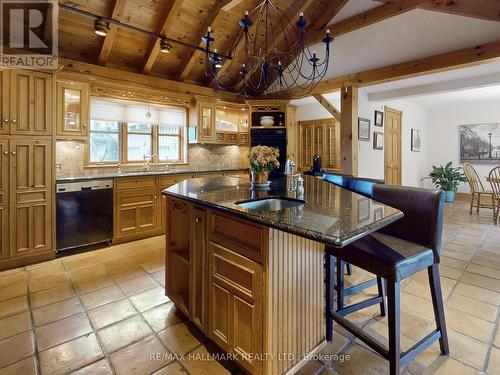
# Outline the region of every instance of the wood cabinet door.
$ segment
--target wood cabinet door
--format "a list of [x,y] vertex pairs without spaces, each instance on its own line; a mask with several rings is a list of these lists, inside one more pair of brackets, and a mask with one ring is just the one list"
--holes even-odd
[[206,304],[204,299],[206,283],[206,243],[207,239],[206,234],[206,212],[198,208],[194,208],[192,214],[191,244],[190,257],[190,272],[191,276],[190,285],[190,319],[203,331],[205,331],[205,315]]
[[215,140],[215,106],[213,103],[203,102],[199,102],[198,115],[198,133],[197,142],[206,142],[213,143]]
[[208,306],[208,336],[224,350],[237,356],[239,362],[249,373],[256,374],[262,373],[262,362],[256,361],[253,357],[262,353],[263,312],[262,307],[263,292],[262,285],[262,266],[255,262],[215,243],[210,242],[208,252],[209,259]]
[[9,256],[8,241],[8,214],[9,198],[8,194],[9,160],[8,140],[0,140],[0,259],[4,259]]
[[9,101],[9,70],[0,70],[0,134],[4,134],[9,132],[10,128]]
[[89,124],[90,110],[90,86],[88,83],[68,81],[57,81],[57,135],[61,136],[82,137],[86,137]]
[[51,74],[27,71],[13,70],[10,76],[10,90],[11,94],[10,109],[11,134],[28,135],[51,135],[52,126],[53,78]]
[[148,188],[137,189],[118,191],[116,197],[115,220],[115,239],[121,239],[140,235],[142,233],[152,232],[158,230],[158,192],[156,187]]
[[53,223],[52,210],[52,204],[53,184],[51,176],[52,154],[52,142],[48,140],[11,140],[10,145],[10,194],[11,198],[10,219],[10,227],[16,230],[10,231],[10,239],[11,257],[30,255],[37,252],[52,250],[52,227]]

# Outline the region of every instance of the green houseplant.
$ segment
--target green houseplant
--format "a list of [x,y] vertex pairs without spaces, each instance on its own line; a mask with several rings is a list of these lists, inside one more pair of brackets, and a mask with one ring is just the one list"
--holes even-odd
[[445,165],[437,166],[433,166],[433,170],[429,174],[427,178],[431,179],[435,186],[445,192],[445,198],[446,202],[453,202],[455,198],[455,194],[458,190],[458,186],[461,182],[465,182],[466,178],[462,171],[462,167],[453,167],[451,161]]

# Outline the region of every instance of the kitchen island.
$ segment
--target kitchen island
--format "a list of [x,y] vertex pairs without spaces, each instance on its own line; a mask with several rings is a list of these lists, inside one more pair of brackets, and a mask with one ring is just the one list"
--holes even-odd
[[252,190],[247,178],[211,177],[186,180],[162,191],[167,200],[166,294],[182,312],[225,352],[232,355],[236,363],[252,374],[273,374],[294,373],[306,363],[309,355],[317,353],[325,344],[324,243],[340,248],[400,218],[403,214],[395,209],[310,176],[304,176],[304,196],[288,191],[286,179],[273,182],[268,190]]

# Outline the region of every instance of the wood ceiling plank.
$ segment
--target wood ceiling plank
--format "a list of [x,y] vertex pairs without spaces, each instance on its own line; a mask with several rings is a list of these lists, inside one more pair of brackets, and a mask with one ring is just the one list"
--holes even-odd
[[339,122],[341,121],[341,112],[324,97],[323,95],[319,94],[314,94],[313,97]]
[[424,9],[452,14],[493,21],[500,21],[500,1],[496,0],[452,0],[454,1],[446,0],[431,0],[426,3],[422,4],[422,8]]
[[[340,89],[344,84],[349,83],[360,87],[418,76],[461,68],[479,65],[497,60],[500,60],[500,40],[493,42],[484,44],[446,53],[410,61],[389,66],[370,70],[350,75],[343,76],[322,81],[310,95],[315,94],[322,94],[334,91]],[[288,98],[297,96],[301,94],[300,90],[296,89],[292,89],[282,94],[283,98]]]
[[[178,12],[182,5],[183,0],[167,0],[163,20],[161,24],[158,28],[158,34],[165,35],[172,25]],[[146,52],[144,65],[142,71],[144,74],[148,74],[151,70],[160,52],[160,41],[155,38],[150,44]]]
[[[221,13],[225,11],[224,8],[233,5],[230,9],[242,2],[239,0],[219,0],[213,7],[210,11],[209,15],[203,24],[201,29],[201,33],[200,38],[199,47],[205,47],[205,43],[201,41],[201,37],[206,34],[205,33],[208,27],[212,26]],[[188,59],[183,65],[184,67],[181,72],[177,80],[182,81],[186,79],[191,71],[196,61],[202,53],[201,51],[191,50],[188,55]]]
[[[98,64],[104,66],[107,62],[116,37],[117,31],[117,26],[113,24],[110,24],[110,28],[107,35],[103,40],[98,60]],[[111,18],[115,20],[120,21],[126,5],[127,0],[116,0],[115,3]]]

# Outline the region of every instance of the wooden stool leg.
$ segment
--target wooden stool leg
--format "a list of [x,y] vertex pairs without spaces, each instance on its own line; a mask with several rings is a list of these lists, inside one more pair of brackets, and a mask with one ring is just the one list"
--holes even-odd
[[480,207],[481,195],[479,192],[477,199],[477,213],[479,213]]
[[441,331],[441,338],[439,339],[440,347],[441,351],[443,355],[449,355],[449,349],[446,326],[443,301],[440,281],[439,272],[439,268],[438,263],[428,267],[429,280],[431,291],[432,300],[437,329]]
[[400,285],[398,280],[397,282],[388,280],[387,285],[388,313],[389,337],[389,354],[388,358],[390,365],[390,375],[400,375],[400,298]]
[[346,263],[346,267],[347,275],[351,276],[353,271],[352,270],[352,265],[350,263]]
[[325,257],[325,272],[326,294],[326,338],[329,343],[333,340],[333,318],[331,314],[333,310],[334,276],[334,257],[326,252]]
[[471,198],[470,213],[471,214],[472,214],[474,205],[474,200],[475,194],[473,191]]
[[378,289],[379,296],[383,298],[382,303],[381,301],[380,306],[381,316],[386,316],[386,308],[385,291],[385,287],[384,282],[381,277],[377,277],[377,281]]
[[336,285],[337,293],[337,311],[343,309],[344,305],[344,272],[345,262],[337,258],[336,261],[337,273],[336,271],[337,281]]

